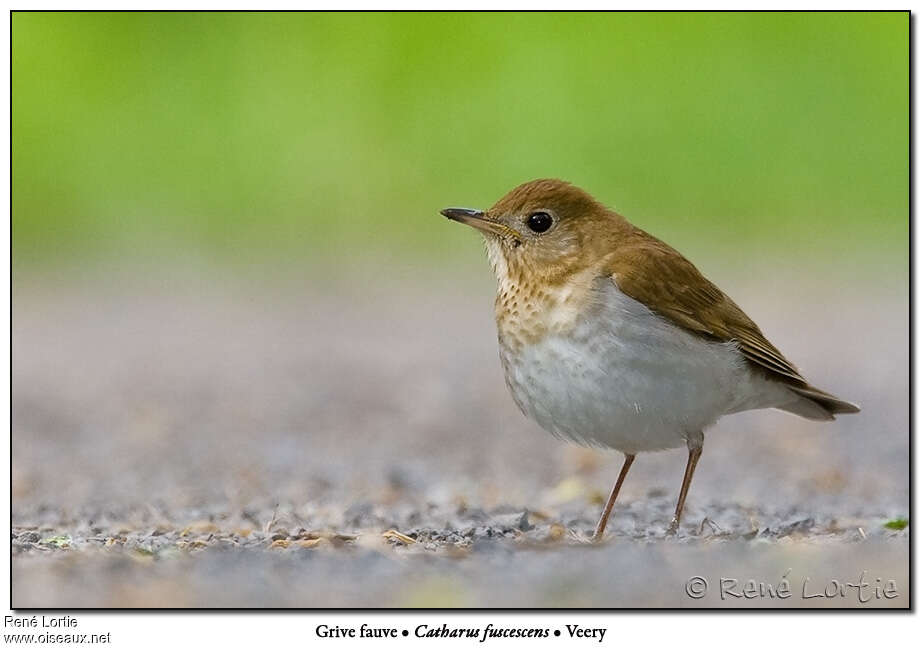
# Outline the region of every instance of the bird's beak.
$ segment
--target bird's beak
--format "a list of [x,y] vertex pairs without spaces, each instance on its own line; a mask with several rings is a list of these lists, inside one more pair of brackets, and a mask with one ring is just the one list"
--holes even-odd
[[460,222],[486,233],[489,233],[503,237],[511,237],[518,241],[522,241],[519,233],[505,225],[488,217],[484,211],[475,209],[465,208],[446,208],[439,211],[442,215],[452,220]]

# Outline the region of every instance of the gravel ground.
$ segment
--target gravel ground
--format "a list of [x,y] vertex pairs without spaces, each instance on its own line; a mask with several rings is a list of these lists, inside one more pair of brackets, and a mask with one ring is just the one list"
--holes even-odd
[[[726,417],[708,435],[679,535],[664,536],[686,461],[683,450],[640,456],[627,479],[604,544],[585,543],[620,465],[620,455],[560,444],[520,415],[505,391],[495,347],[488,276],[463,283],[438,276],[410,284],[392,279],[346,282],[324,291],[285,282],[244,282],[191,273],[129,281],[98,277],[14,285],[13,354],[13,603],[15,607],[564,606],[854,606],[858,589],[829,585],[866,580],[871,591],[893,579],[897,598],[871,597],[866,606],[908,606],[908,531],[884,526],[908,514],[908,311],[905,286],[884,287],[856,304],[851,293],[831,294],[820,282],[798,281],[799,294],[781,299],[785,278],[757,274],[722,283],[817,385],[863,405],[863,414],[822,425],[772,411]],[[784,575],[790,580],[793,597],[720,598],[720,577],[777,584]],[[687,581],[696,575],[708,579],[709,591],[697,600],[686,593]],[[829,586],[830,596],[804,598]]]

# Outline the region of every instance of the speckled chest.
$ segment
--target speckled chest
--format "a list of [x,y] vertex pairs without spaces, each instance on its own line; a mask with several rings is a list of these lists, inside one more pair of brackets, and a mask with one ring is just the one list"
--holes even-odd
[[536,343],[550,335],[565,335],[571,332],[591,307],[590,302],[598,284],[605,278],[596,278],[594,271],[588,270],[570,275],[566,281],[546,282],[524,280],[514,281],[506,277],[499,280],[495,306],[496,321],[501,343],[513,349],[520,350],[529,345]]

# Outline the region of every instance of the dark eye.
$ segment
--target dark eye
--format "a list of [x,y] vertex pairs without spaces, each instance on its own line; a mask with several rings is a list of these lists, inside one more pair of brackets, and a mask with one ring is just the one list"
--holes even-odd
[[542,233],[548,230],[551,226],[553,222],[551,215],[546,212],[539,211],[531,214],[527,220],[527,225],[534,233]]

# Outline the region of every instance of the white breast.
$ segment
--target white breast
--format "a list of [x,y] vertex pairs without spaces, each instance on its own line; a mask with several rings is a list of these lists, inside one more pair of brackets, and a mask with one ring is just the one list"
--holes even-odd
[[751,373],[734,343],[712,343],[676,327],[621,291],[608,279],[594,291],[591,306],[568,333],[552,333],[524,347],[504,344],[500,334],[500,354],[508,385],[520,409],[552,434],[580,443],[610,447],[630,453],[683,446],[686,436],[702,431],[724,414],[759,407],[767,407],[784,398],[781,388]]

